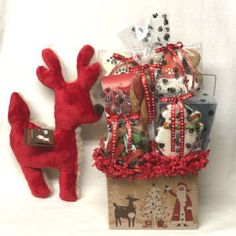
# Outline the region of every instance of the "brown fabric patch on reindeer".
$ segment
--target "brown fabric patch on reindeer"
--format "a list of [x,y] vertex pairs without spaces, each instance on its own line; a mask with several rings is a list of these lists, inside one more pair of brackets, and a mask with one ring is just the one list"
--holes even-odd
[[53,130],[38,128],[27,128],[24,130],[25,140],[25,144],[33,146],[51,147],[54,145],[54,141]]

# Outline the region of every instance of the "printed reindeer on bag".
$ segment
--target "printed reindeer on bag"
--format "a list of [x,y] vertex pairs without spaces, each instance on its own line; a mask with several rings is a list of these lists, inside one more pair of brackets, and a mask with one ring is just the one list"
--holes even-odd
[[118,225],[118,221],[121,226],[121,219],[119,218],[124,218],[128,220],[128,226],[130,227],[132,222],[132,226],[134,227],[134,225],[136,214],[136,209],[133,203],[135,201],[140,200],[131,196],[129,196],[124,199],[127,199],[129,203],[128,202],[128,206],[120,206],[115,203],[112,204],[115,206],[115,214],[116,228]]
[[52,147],[41,147],[29,146],[24,143],[24,130],[31,128],[41,128],[30,122],[30,112],[27,105],[18,93],[13,93],[10,101],[8,118],[11,125],[10,142],[11,147],[21,167],[33,195],[37,197],[48,197],[50,194],[50,190],[45,181],[43,174],[42,169],[47,168],[54,168],[59,170],[60,197],[64,200],[69,201],[77,201],[76,187],[78,164],[78,154],[75,134],[75,130],[79,125],[93,123],[99,120],[104,109],[100,104],[93,106],[89,92],[99,75],[100,69],[98,63],[88,65],[94,53],[94,49],[88,45],[82,48],[78,55],[77,62],[77,68],[78,76],[76,80],[68,84],[63,78],[61,66],[57,57],[53,51],[49,49],[43,49],[42,56],[48,68],[41,66],[37,68],[37,76],[42,83],[53,90],[55,94],[55,121],[54,144]]

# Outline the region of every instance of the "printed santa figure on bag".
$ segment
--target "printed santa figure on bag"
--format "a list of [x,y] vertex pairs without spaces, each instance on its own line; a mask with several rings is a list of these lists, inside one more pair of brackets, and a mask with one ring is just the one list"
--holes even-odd
[[181,227],[179,226],[184,226],[186,227],[193,223],[192,206],[191,197],[186,193],[190,191],[185,183],[178,183],[176,193],[174,193],[172,189],[167,185],[165,187],[165,191],[172,195],[172,196],[176,198],[176,202],[175,203],[173,212],[171,220],[172,223],[176,224],[176,226]]

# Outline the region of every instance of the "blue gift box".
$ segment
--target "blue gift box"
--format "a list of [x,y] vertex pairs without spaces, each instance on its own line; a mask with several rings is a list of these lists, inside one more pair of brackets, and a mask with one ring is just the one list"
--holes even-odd
[[204,125],[204,127],[202,135],[202,141],[201,148],[202,150],[206,150],[209,142],[210,142],[210,134],[213,124],[216,110],[217,104],[215,97],[203,92],[203,93],[197,95],[187,100],[186,100],[185,104],[189,105],[192,108],[201,112],[202,114],[202,121],[201,121]]

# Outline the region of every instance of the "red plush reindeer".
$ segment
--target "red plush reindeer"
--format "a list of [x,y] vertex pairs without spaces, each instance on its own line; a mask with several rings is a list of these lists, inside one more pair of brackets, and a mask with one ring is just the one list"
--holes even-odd
[[41,66],[37,68],[37,75],[40,81],[45,85],[54,90],[55,94],[55,118],[54,147],[41,147],[29,146],[24,143],[24,130],[27,128],[39,127],[30,122],[30,112],[28,106],[17,93],[13,93],[10,101],[8,118],[11,125],[10,142],[11,147],[21,167],[33,195],[37,197],[48,197],[51,193],[45,181],[42,171],[43,168],[54,168],[59,170],[60,197],[64,200],[69,201],[77,201],[76,186],[78,166],[78,155],[76,143],[75,130],[78,125],[94,123],[99,120],[104,109],[100,104],[93,106],[90,96],[90,89],[95,82],[99,74],[99,63],[88,65],[94,53],[94,49],[87,45],[82,48],[78,55],[77,62],[77,66],[78,78],[74,82],[68,83],[63,79],[60,63],[57,57],[52,50],[48,49],[43,50],[42,56],[48,68]]

